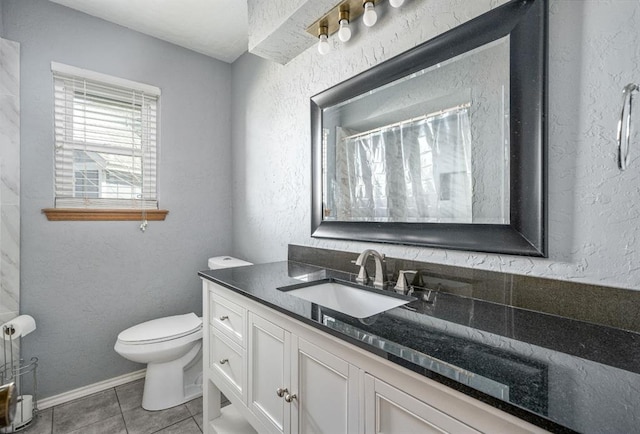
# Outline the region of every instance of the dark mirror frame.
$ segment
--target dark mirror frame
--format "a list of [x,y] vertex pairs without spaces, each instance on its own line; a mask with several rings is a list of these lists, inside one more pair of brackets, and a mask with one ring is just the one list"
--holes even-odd
[[[513,0],[376,66],[311,98],[312,164],[312,198],[311,237],[424,246],[460,250],[547,257],[547,163],[547,25],[548,9],[547,0]],[[368,222],[323,221],[322,184],[322,110],[386,84],[494,41],[508,35],[510,39],[510,224],[394,223]]]

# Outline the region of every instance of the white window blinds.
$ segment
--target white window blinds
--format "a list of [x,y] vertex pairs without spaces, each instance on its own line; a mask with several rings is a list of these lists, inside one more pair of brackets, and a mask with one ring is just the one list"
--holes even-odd
[[157,177],[156,165],[157,155],[157,109],[160,92],[158,88],[52,62],[54,85],[55,162],[55,208],[158,209],[156,185]]

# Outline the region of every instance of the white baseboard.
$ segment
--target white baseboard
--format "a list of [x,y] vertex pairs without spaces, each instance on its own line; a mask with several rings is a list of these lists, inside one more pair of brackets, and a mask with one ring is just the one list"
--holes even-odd
[[127,383],[144,377],[147,370],[144,369],[126,374],[89,385],[40,400],[37,403],[37,409],[42,410],[77,399]]

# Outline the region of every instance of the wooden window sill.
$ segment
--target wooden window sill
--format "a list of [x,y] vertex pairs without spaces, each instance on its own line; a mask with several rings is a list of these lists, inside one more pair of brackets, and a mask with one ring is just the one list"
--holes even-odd
[[[138,221],[142,220],[143,210],[125,209],[88,209],[56,208],[47,208],[42,210],[49,221]],[[145,218],[149,221],[164,221],[169,210],[162,210],[150,209],[145,211]]]

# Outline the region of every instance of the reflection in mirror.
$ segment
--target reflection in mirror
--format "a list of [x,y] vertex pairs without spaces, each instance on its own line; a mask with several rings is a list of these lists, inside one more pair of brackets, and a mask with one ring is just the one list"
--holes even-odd
[[509,224],[509,36],[500,39],[323,110],[323,196],[323,219],[329,221],[346,221]]

